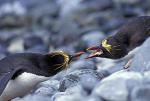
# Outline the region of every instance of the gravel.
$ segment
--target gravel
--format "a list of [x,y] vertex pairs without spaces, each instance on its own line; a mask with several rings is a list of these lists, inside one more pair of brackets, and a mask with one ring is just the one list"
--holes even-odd
[[[62,50],[67,52],[71,54],[78,51],[82,51],[89,47],[93,45],[99,45],[102,40],[108,36],[114,34],[118,29],[122,25],[129,19],[138,16],[145,15],[149,15],[150,11],[149,0],[142,1],[140,0],[0,0],[0,60],[4,57],[13,53],[22,52],[32,52],[41,53],[45,54],[51,51],[58,50]],[[43,82],[39,84],[26,95],[22,97],[17,97],[11,101],[78,101],[143,101],[149,101],[150,89],[150,54],[149,56],[150,48],[150,37],[140,46],[137,52],[133,54],[129,54],[129,58],[123,58],[123,59],[114,61],[114,60],[98,58],[87,60],[84,59],[87,54],[83,55],[80,59],[71,63],[66,71],[62,71],[49,79],[48,81]],[[130,66],[127,70],[124,70],[123,67],[129,59],[132,59],[132,62]]]

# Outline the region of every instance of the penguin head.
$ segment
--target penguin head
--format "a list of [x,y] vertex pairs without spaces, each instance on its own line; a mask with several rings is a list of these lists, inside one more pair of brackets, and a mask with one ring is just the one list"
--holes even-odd
[[87,49],[89,51],[91,51],[91,53],[86,59],[92,58],[95,57],[109,58],[113,59],[117,59],[122,57],[126,55],[127,53],[126,46],[121,43],[117,42],[117,40],[113,37],[108,37],[108,38],[103,40],[99,46],[93,46]]
[[48,70],[50,73],[51,74],[55,74],[67,68],[69,63],[75,59],[77,58],[85,52],[79,52],[72,55],[66,53],[62,51],[54,51],[56,52],[52,52],[46,55],[45,54],[45,59],[48,69]]

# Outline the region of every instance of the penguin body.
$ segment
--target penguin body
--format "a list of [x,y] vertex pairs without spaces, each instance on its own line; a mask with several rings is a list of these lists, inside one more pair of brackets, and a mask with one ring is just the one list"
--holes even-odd
[[120,28],[116,34],[112,36],[110,36],[105,39],[101,42],[100,46],[96,46],[88,48],[87,50],[91,50],[92,52],[92,54],[88,57],[86,58],[98,57],[114,59],[118,59],[122,58],[127,55],[130,51],[141,45],[150,35],[150,16],[140,16],[142,17],[137,17],[130,20]]
[[21,74],[13,80],[9,80],[9,81],[1,96],[0,97],[0,101],[7,101],[16,97],[21,97],[28,93],[32,89],[39,83],[43,81],[48,80],[50,77],[41,76],[30,73],[25,72]]
[[64,52],[60,51],[56,52],[53,52],[45,55],[36,53],[19,53],[5,57],[4,59],[0,60],[0,101],[7,101],[12,99],[16,97],[19,97],[24,95],[28,92],[40,82],[47,80],[52,76],[56,74],[62,70],[66,68],[70,61],[71,60],[76,57],[80,56],[83,53],[78,53],[73,56],[74,55],[69,55]]

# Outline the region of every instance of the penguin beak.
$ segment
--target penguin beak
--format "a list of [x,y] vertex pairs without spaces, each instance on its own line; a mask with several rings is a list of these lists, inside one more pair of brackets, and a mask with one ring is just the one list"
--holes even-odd
[[87,57],[84,59],[89,59],[95,57],[99,57],[102,53],[103,55],[103,52],[100,48],[99,46],[95,46],[91,47],[85,50],[90,51],[91,51],[91,54]]
[[78,52],[72,55],[70,55],[70,61],[72,61],[74,59],[78,59],[81,55],[85,53],[86,52]]

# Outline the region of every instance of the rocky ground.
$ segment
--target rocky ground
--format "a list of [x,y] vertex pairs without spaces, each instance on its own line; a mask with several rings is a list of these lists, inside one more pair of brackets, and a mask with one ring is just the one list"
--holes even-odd
[[[119,27],[125,23],[129,19],[133,17],[144,15],[150,15],[150,0],[0,0],[0,59],[10,54],[18,52],[31,52],[46,53],[50,51],[58,50],[62,50],[67,52],[71,54],[75,52],[84,50],[88,47],[93,45],[97,45],[106,37],[115,33]],[[134,54],[129,54],[128,57],[118,60],[113,60],[98,58],[88,60],[84,60],[85,54],[77,61],[72,62],[66,71],[63,71],[54,76],[49,80],[41,83],[27,95],[21,98],[16,98],[11,101],[150,101],[150,54],[149,56],[150,48],[150,37],[144,43]],[[129,69],[125,70],[123,68],[126,62],[131,58],[133,59],[132,63]]]

